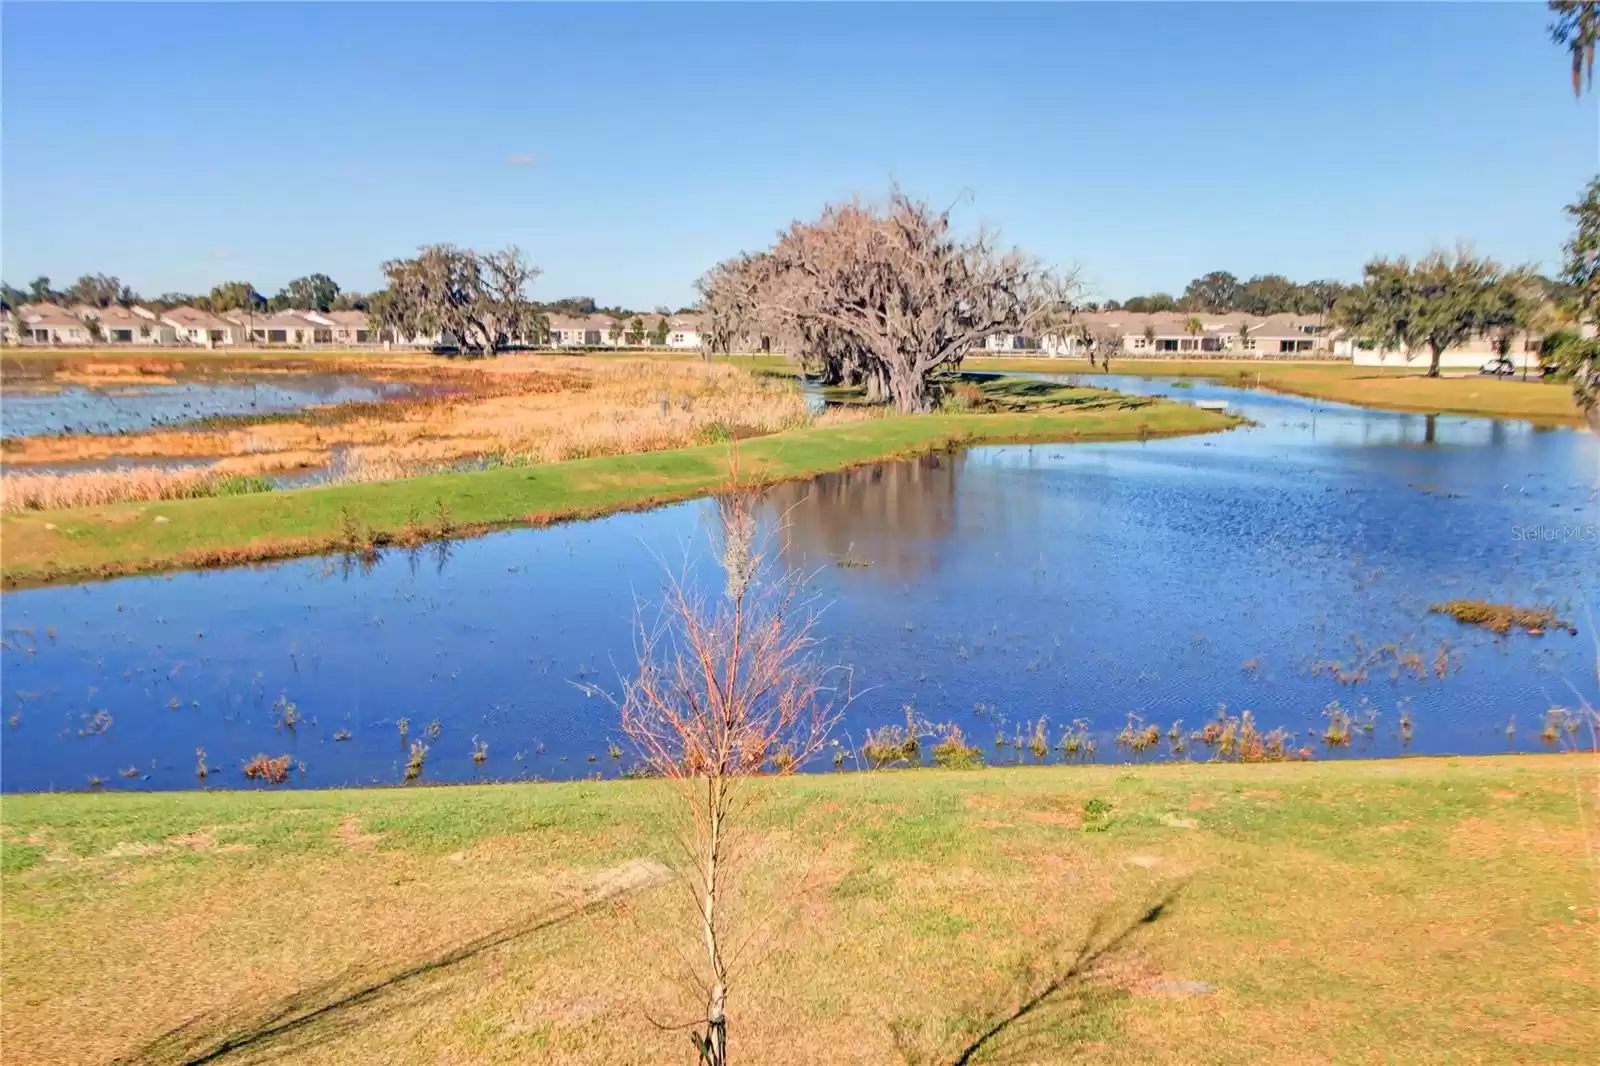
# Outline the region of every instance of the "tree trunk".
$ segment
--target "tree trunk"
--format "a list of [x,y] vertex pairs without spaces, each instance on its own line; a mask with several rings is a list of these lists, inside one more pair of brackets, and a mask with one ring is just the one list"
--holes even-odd
[[864,378],[866,399],[868,403],[875,404],[888,402],[891,397],[891,392],[887,375],[880,365],[875,364],[865,369]]
[[1436,345],[1430,342],[1431,361],[1427,376],[1431,378],[1436,378],[1440,376],[1440,365],[1443,349]]
[[890,369],[890,385],[897,410],[905,414],[923,413],[928,410],[929,398],[926,378],[909,367],[897,366]]
[[719,782],[708,780],[708,803],[707,847],[702,874],[704,895],[702,909],[703,931],[712,983],[707,1009],[707,1027],[705,1035],[697,1043],[703,1066],[726,1066],[726,986],[724,966],[717,934],[716,911],[720,887],[719,883],[720,849],[722,841],[722,797]]

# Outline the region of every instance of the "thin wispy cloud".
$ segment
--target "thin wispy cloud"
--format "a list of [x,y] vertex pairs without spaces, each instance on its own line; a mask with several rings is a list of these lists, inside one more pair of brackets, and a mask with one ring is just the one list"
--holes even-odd
[[508,162],[515,166],[529,166],[537,164],[539,161],[538,157],[532,153],[512,153],[508,158]]

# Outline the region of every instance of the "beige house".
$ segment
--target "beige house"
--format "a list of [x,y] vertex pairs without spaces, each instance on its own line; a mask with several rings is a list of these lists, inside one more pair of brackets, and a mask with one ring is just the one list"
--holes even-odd
[[1034,349],[1051,356],[1083,356],[1085,348],[1080,331],[1121,334],[1121,352],[1131,357],[1268,357],[1288,354],[1309,355],[1332,350],[1330,341],[1316,316],[1277,315],[1265,317],[1235,312],[1162,312],[1148,313],[1111,311],[1082,313],[1066,331],[1034,339],[1011,335],[987,339],[986,350]]
[[226,318],[243,329],[246,337],[254,344],[300,346],[333,343],[334,322],[314,312],[292,311],[266,312],[239,311],[227,312]]
[[95,321],[101,335],[100,340],[108,344],[117,345],[127,344],[153,346],[167,346],[177,343],[177,332],[174,327],[161,321],[156,312],[140,307],[128,308],[114,306],[105,308],[88,308],[78,315],[84,322]]
[[[699,349],[702,342],[699,320],[692,316],[674,316],[669,319],[669,328],[665,345],[672,349]],[[651,327],[647,326],[647,332]]]
[[54,304],[27,304],[18,309],[14,326],[19,340],[25,343],[59,345],[86,345],[91,343],[91,335],[87,324],[64,309]]
[[159,321],[173,328],[179,343],[192,344],[208,347],[229,346],[243,343],[245,336],[244,329],[236,323],[197,308],[184,306],[171,309],[161,315]]
[[366,311],[321,311],[317,317],[331,323],[333,343],[339,345],[363,345],[376,342],[377,337],[370,329],[370,317]]

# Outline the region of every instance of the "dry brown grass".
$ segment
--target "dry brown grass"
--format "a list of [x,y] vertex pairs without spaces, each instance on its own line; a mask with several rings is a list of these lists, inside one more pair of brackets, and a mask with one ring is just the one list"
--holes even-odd
[[[508,356],[491,361],[452,363],[406,359],[369,361],[362,369],[391,376],[424,377],[439,389],[420,398],[307,412],[298,417],[230,427],[163,430],[133,434],[22,439],[7,444],[7,461],[13,466],[126,457],[143,458],[222,457],[215,469],[226,473],[267,473],[325,463],[333,448],[346,450],[347,468],[340,480],[365,481],[401,478],[487,457],[515,464],[559,462],[569,459],[679,448],[729,435],[753,437],[808,423],[804,399],[792,382],[755,376],[728,365],[649,360]],[[61,489],[53,498],[90,502],[167,498],[130,485],[121,495],[97,481],[95,491]],[[45,499],[42,484],[28,487]]]
[[134,501],[150,501],[192,498],[212,494],[220,475],[207,468],[168,469],[152,467],[137,467],[116,470],[76,472],[61,474],[7,474],[0,478],[0,511],[53,510]]

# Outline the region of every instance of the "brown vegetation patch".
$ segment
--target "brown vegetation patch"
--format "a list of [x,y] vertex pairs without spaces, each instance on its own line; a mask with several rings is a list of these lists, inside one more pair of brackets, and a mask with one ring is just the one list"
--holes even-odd
[[1025,816],[1031,821],[1037,824],[1072,828],[1076,828],[1082,825],[1084,819],[1081,811],[1076,812],[1056,810],[1025,811]]
[[382,835],[363,833],[360,820],[355,815],[345,815],[332,834],[335,840],[354,851],[369,851]]
[[490,362],[403,364],[410,373],[440,387],[415,396],[307,409],[297,414],[215,419],[208,426],[140,433],[27,438],[8,442],[8,459],[17,464],[49,463],[113,457],[243,456],[277,452],[325,452],[335,446],[356,449],[355,462],[395,459],[415,466],[494,454],[535,462],[689,446],[715,426],[734,436],[770,432],[807,422],[804,399],[791,382],[755,377],[728,365],[624,359],[591,360],[546,356],[505,356]]
[[1530,635],[1541,635],[1549,628],[1571,629],[1570,623],[1558,617],[1553,607],[1547,606],[1524,607],[1513,604],[1492,603],[1479,600],[1453,600],[1429,605],[1431,612],[1449,616],[1464,624],[1479,626],[1501,634],[1509,633],[1513,628],[1521,628]]

